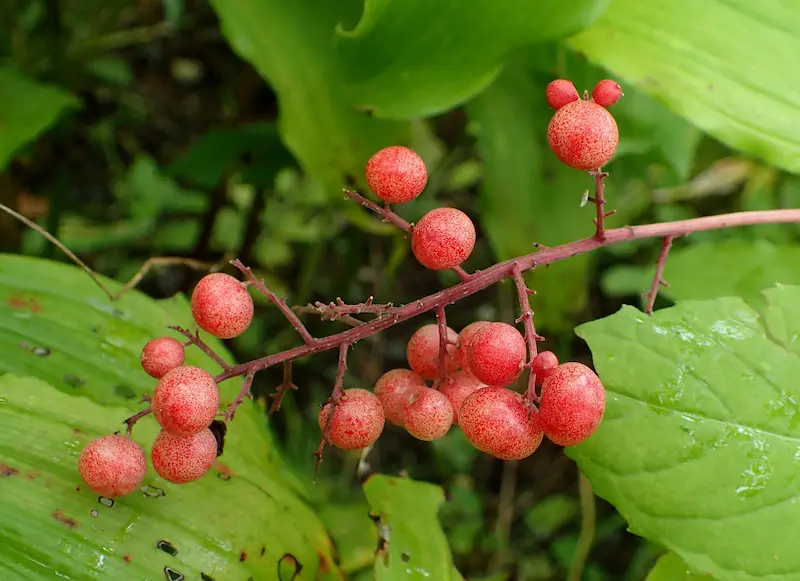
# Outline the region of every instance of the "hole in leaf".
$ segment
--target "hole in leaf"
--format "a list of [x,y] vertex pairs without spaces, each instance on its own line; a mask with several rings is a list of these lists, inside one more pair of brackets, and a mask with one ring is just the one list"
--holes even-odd
[[164,567],[165,579],[168,581],[184,581],[185,577],[182,573],[169,567]]
[[164,540],[160,540],[156,542],[156,547],[160,550],[174,557],[178,554],[178,550],[173,544],[168,541]]

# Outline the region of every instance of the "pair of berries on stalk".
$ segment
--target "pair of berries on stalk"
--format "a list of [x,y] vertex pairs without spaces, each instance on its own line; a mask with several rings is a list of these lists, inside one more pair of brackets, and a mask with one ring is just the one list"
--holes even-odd
[[[214,378],[201,368],[184,365],[184,344],[171,337],[158,337],[144,345],[141,355],[142,368],[152,377],[159,380],[150,399],[151,410],[161,429],[151,447],[151,460],[156,473],[169,482],[181,484],[197,480],[211,469],[219,451],[217,437],[210,428],[219,410],[219,390]],[[145,477],[147,466],[144,449],[128,435],[112,434],[95,439],[84,448],[79,459],[79,472],[86,485],[96,493],[109,498],[127,495],[137,489]],[[215,272],[206,276],[195,286],[191,301],[193,317],[200,328],[219,338],[230,338],[242,334],[252,321],[254,310],[252,297],[242,283],[230,275]]]

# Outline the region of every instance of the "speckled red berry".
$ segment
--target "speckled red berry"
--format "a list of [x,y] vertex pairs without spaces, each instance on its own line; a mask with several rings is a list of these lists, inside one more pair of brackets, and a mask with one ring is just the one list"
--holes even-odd
[[194,319],[199,327],[215,337],[226,339],[235,337],[243,333],[249,326],[253,318],[254,310],[253,299],[245,286],[236,278],[224,273],[213,273],[203,277],[194,288],[191,299],[191,308]]
[[117,435],[108,435],[93,440],[87,444],[80,454],[78,465],[80,475],[85,484],[95,493],[105,497],[112,498],[123,496],[129,494],[138,488],[145,476],[147,469],[147,464],[144,451],[137,443],[127,436]]
[[560,161],[571,167],[582,170],[596,170],[608,162],[615,153],[618,143],[618,128],[613,116],[602,106],[592,101],[578,100],[565,105],[556,112],[550,122],[548,129],[548,140],[551,148]]
[[[432,380],[438,378],[439,368],[439,354],[440,342],[438,324],[430,324],[419,328],[408,341],[406,351],[407,360],[412,370],[425,379]],[[453,329],[446,327],[448,343],[446,348],[447,358],[445,374],[458,369],[458,362],[455,351],[458,335]]]
[[405,407],[412,392],[417,389],[426,388],[426,384],[423,378],[415,372],[408,369],[393,369],[383,374],[377,381],[374,388],[374,392],[382,404],[386,420],[397,426],[404,426],[404,413]]
[[542,387],[539,409],[540,423],[548,439],[561,446],[573,446],[583,441],[593,434],[601,422],[605,407],[605,390],[599,378],[589,367],[577,362],[568,362],[560,365],[545,381]]
[[458,335],[457,346],[457,354],[459,365],[464,369],[469,369],[468,356],[467,356],[469,344],[474,336],[481,328],[490,323],[490,321],[475,321],[465,326]]
[[151,457],[154,469],[164,479],[172,483],[181,484],[198,480],[210,470],[217,456],[217,441],[210,429],[205,429],[197,433],[189,436],[175,435],[163,430],[157,436],[152,446]]
[[525,406],[521,395],[505,388],[491,386],[475,390],[462,404],[459,416],[459,424],[466,437],[478,450],[504,460],[521,460],[531,455],[541,443],[543,435],[537,420],[537,414],[534,408],[530,410]]
[[[330,443],[338,448],[348,450],[362,449],[374,443],[382,433],[385,421],[384,411],[378,397],[366,390],[354,388],[346,390],[334,410],[334,415],[330,433]],[[318,423],[321,430],[325,432],[330,408],[330,404],[326,404],[320,411],[318,415]]]
[[405,427],[409,434],[420,440],[431,441],[441,438],[448,432],[453,423],[453,409],[447,397],[439,391],[431,388],[425,388],[414,391],[411,395],[404,413]]
[[453,423],[457,425],[459,421],[459,411],[465,399],[476,390],[487,386],[478,379],[470,372],[462,369],[451,374],[446,377],[439,387],[439,391],[446,396],[450,403],[453,410]]
[[612,80],[606,79],[598,82],[593,89],[592,93],[592,97],[595,103],[604,107],[609,107],[615,104],[624,94],[619,84]]
[[557,79],[548,84],[545,91],[547,101],[550,107],[557,110],[569,103],[579,99],[579,93],[572,82],[564,79]]
[[145,372],[152,377],[159,379],[170,370],[183,365],[185,357],[183,344],[172,337],[160,337],[148,341],[141,352],[141,364]]
[[536,355],[533,361],[532,369],[535,375],[536,385],[541,386],[545,380],[555,371],[559,364],[557,356],[551,351],[542,351]]
[[474,247],[476,239],[476,233],[474,225],[469,217],[463,212],[454,208],[445,207],[432,210],[423,216],[412,229],[411,240],[412,253],[422,265],[433,270],[441,270],[453,268],[459,265],[469,257]]
[[151,399],[151,405],[155,419],[165,430],[176,435],[191,435],[209,427],[218,412],[219,404],[219,391],[214,379],[203,369],[191,366],[182,366],[170,371],[159,380]]
[[514,326],[501,322],[493,322],[478,330],[469,345],[468,352],[469,369],[481,382],[493,386],[504,386],[510,384],[519,376],[527,354],[527,347],[524,337]]
[[428,176],[426,167],[421,157],[411,149],[401,146],[391,146],[376,152],[368,161],[365,172],[368,185],[377,196],[387,203],[401,203],[410,201],[417,197],[425,188]]

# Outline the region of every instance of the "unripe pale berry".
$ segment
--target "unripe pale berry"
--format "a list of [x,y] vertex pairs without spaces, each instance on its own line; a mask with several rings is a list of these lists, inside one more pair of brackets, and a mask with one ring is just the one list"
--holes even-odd
[[104,497],[113,498],[127,495],[138,488],[145,476],[147,469],[145,454],[142,448],[129,437],[120,435],[107,435],[93,440],[87,444],[81,453],[78,464],[80,476],[87,486],[94,492]]
[[409,402],[406,406],[404,415],[405,427],[409,434],[420,440],[431,441],[441,438],[448,432],[453,423],[453,409],[447,397],[438,390],[426,387],[415,391],[410,397]]
[[426,166],[420,156],[411,149],[401,146],[391,146],[376,152],[368,161],[365,172],[368,185],[377,196],[387,203],[401,203],[410,201],[417,197],[425,188],[428,176]]
[[548,129],[548,140],[551,148],[560,161],[571,167],[582,170],[596,170],[608,162],[614,154],[618,144],[618,128],[613,116],[602,106],[592,101],[578,100],[565,105],[556,112],[550,122]]
[[413,228],[411,235],[411,243],[412,253],[423,266],[433,270],[442,270],[456,267],[469,257],[474,247],[476,239],[476,233],[474,225],[469,217],[463,212],[454,208],[445,207],[432,210],[423,216]]
[[536,410],[525,406],[521,395],[505,388],[491,386],[476,390],[464,401],[459,414],[459,424],[466,437],[477,449],[503,460],[521,460],[531,455],[539,446],[544,436],[537,420]]
[[579,99],[579,93],[572,82],[564,79],[557,79],[549,83],[546,88],[546,98],[550,107],[557,110],[569,103]]
[[487,386],[478,379],[469,371],[463,369],[448,375],[439,387],[439,391],[446,396],[450,403],[453,410],[453,423],[458,425],[459,419],[459,411],[465,399],[476,390]]
[[469,369],[468,356],[467,356],[469,344],[474,336],[481,328],[490,323],[489,321],[476,321],[469,324],[462,329],[458,336],[457,345],[457,355],[459,364],[462,369]]
[[551,351],[544,351],[537,354],[533,361],[532,370],[535,375],[536,386],[541,386],[545,380],[555,371],[559,364],[557,356]]
[[545,381],[542,387],[539,414],[540,423],[547,437],[556,444],[563,446],[573,446],[587,439],[598,427],[603,417],[605,406],[605,390],[599,378],[589,367],[577,362],[568,362],[560,365]]
[[180,484],[191,482],[199,479],[209,471],[214,463],[217,456],[217,441],[210,429],[205,429],[195,434],[187,436],[174,435],[162,429],[153,443],[151,454],[153,466],[159,476],[170,482]]
[[606,79],[598,82],[593,89],[592,96],[594,102],[604,107],[608,107],[614,105],[624,94],[619,84],[612,80]]
[[374,388],[374,392],[382,404],[386,420],[398,426],[404,426],[404,410],[410,396],[414,390],[427,387],[423,378],[413,371],[406,369],[393,369],[383,374],[377,381]]
[[[379,399],[373,393],[366,390],[354,388],[345,391],[334,410],[334,415],[330,433],[330,443],[337,448],[348,450],[363,449],[376,441],[384,428],[385,418],[383,409]],[[324,435],[327,424],[330,404],[326,404],[320,411],[318,415],[318,424]]]
[[209,427],[218,411],[219,405],[219,390],[213,378],[203,369],[191,366],[182,366],[170,371],[159,380],[151,399],[151,406],[155,420],[167,431],[176,435],[191,435]]
[[235,337],[243,333],[249,326],[253,318],[254,310],[253,299],[245,286],[236,278],[224,273],[213,273],[203,277],[194,288],[191,299],[191,308],[194,319],[199,327],[215,337],[226,339]]
[[[407,360],[412,370],[425,379],[432,380],[438,378],[439,366],[439,352],[440,342],[438,324],[429,324],[418,329],[408,341],[406,350]],[[447,358],[445,373],[455,371],[458,367],[458,362],[455,351],[458,334],[448,326],[446,330],[448,342],[446,349]]]
[[183,365],[185,359],[184,348],[181,342],[171,337],[160,337],[148,341],[141,352],[141,364],[146,373],[152,377],[159,379],[170,370]]
[[483,383],[493,386],[504,386],[510,384],[519,376],[527,354],[527,347],[524,337],[514,326],[501,322],[492,322],[479,330],[474,336],[468,348],[468,359],[470,371]]

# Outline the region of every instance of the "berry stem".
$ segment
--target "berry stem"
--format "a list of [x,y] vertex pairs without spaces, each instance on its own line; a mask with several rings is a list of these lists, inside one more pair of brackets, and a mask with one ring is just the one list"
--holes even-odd
[[284,375],[282,383],[276,388],[274,393],[269,396],[274,399],[268,411],[268,415],[272,415],[280,410],[282,400],[286,393],[290,390],[296,391],[299,388],[293,383],[292,376],[292,361],[284,361],[283,365]]
[[662,247],[657,260],[656,267],[656,271],[648,293],[644,312],[647,314],[652,314],[659,287],[667,284],[663,278],[663,274],[667,260],[669,252],[672,246],[674,236],[664,236],[662,243]]
[[332,302],[328,304],[317,301],[313,304],[310,303],[305,306],[296,306],[291,308],[297,313],[305,313],[316,314],[323,320],[327,320],[331,321],[340,320],[352,326],[358,326],[365,322],[350,316],[367,313],[376,315],[378,317],[385,316],[391,313],[393,307],[392,303],[382,304],[373,304],[374,297],[370,296],[367,301],[354,305],[350,305],[343,302],[341,298],[337,297],[336,302]]
[[135,423],[144,417],[152,413],[152,409],[149,405],[147,408],[131,416],[123,421],[127,426],[126,435],[130,436],[132,434],[132,430]]
[[279,297],[265,285],[264,281],[256,278],[253,274],[251,268],[246,267],[240,260],[236,259],[231,261],[232,265],[243,273],[251,284],[264,295],[274,304],[276,305],[281,312],[301,337],[307,346],[311,346],[317,341],[310,333],[296,314],[287,304],[285,300]]
[[362,196],[356,192],[345,188],[344,192],[347,197],[366,207],[375,213],[381,216],[385,222],[391,223],[408,233],[412,231],[412,226],[407,221],[391,210],[388,203],[384,208]]
[[800,223],[800,209],[771,210],[740,212],[669,222],[617,228],[606,231],[602,241],[595,236],[565,244],[544,249],[499,263],[472,274],[468,280],[400,307],[394,308],[391,316],[382,317],[343,332],[317,339],[313,344],[300,346],[234,366],[215,377],[217,383],[246,373],[251,370],[258,371],[274,365],[353,343],[382,331],[397,324],[479,292],[509,275],[515,261],[522,272],[539,265],[546,265],[623,242],[650,238],[677,237],[695,232],[763,224]]
[[596,228],[596,232],[595,236],[600,243],[605,240],[606,233],[605,226],[605,218],[613,214],[615,211],[608,213],[605,212],[604,206],[606,202],[604,196],[604,178],[610,174],[603,172],[601,168],[597,170],[589,173],[595,179],[595,195],[593,198],[596,208],[596,217],[594,221]]
[[446,315],[444,306],[440,304],[435,310],[439,335],[439,343],[438,366],[437,377],[433,385],[433,389],[438,389],[439,385],[446,375],[447,367],[447,347],[449,343],[448,339]]
[[242,387],[236,397],[227,408],[224,416],[224,420],[227,425],[233,418],[237,409],[241,404],[245,398],[249,396],[256,371],[251,369],[247,373]]
[[177,332],[185,336],[189,340],[183,346],[193,345],[197,346],[202,351],[217,363],[225,371],[231,370],[231,366],[226,363],[218,354],[199,337],[199,330],[193,333],[190,331],[179,326],[169,326],[168,328]]
[[542,339],[536,332],[533,317],[533,312],[530,306],[529,296],[530,290],[527,286],[518,263],[512,263],[511,275],[514,280],[517,292],[521,313],[520,317],[516,321],[517,323],[522,322],[525,330],[525,339],[528,346],[529,356],[529,360],[527,365],[529,369],[529,375],[528,384],[525,397],[529,401],[538,402],[538,397],[536,393],[535,376],[533,368],[533,361],[537,354],[537,341]]
[[344,384],[344,376],[347,370],[347,356],[350,343],[345,342],[339,345],[337,373],[333,388],[329,402],[329,409],[324,432],[317,450],[314,454],[316,458],[314,481],[316,479],[322,459],[325,444],[330,442],[330,436],[332,429],[335,409],[344,393],[343,382]]

